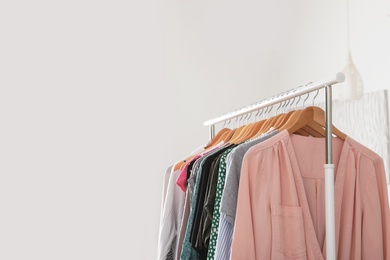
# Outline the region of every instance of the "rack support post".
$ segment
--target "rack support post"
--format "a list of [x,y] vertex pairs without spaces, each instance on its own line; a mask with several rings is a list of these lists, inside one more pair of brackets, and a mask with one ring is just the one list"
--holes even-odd
[[332,152],[332,90],[331,85],[326,85],[325,87],[326,121],[326,164],[324,165],[325,173],[325,190],[326,232],[326,260],[336,260],[335,225],[334,195],[334,168]]
[[215,135],[215,125],[210,125],[209,128],[210,133],[209,131],[210,139],[211,141]]

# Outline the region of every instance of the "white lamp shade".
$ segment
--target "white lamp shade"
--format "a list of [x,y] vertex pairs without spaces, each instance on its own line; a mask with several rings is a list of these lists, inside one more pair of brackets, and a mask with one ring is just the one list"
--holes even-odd
[[337,90],[335,92],[335,98],[342,100],[360,99],[363,95],[364,90],[364,86],[362,78],[352,60],[352,58],[350,52],[349,52],[346,63],[342,71],[345,75],[345,81],[337,87]]

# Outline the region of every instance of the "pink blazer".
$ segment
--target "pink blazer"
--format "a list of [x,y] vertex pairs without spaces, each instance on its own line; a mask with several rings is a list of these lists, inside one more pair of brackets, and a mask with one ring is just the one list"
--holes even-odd
[[[231,260],[251,259],[325,259],[326,246],[325,236],[324,175],[325,148],[324,139],[291,135],[284,131],[279,134],[251,148],[244,156],[240,181],[236,219],[232,245]],[[345,142],[337,138],[333,138],[333,153],[335,168],[335,207],[337,259],[343,260],[350,259],[390,259],[390,218],[385,173],[382,159],[376,154],[348,136]]]

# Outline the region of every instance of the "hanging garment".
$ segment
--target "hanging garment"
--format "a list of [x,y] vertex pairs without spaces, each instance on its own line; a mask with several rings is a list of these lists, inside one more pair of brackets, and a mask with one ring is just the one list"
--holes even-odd
[[187,182],[189,175],[190,170],[189,168],[197,159],[201,157],[201,155],[197,155],[195,156],[189,161],[188,161],[179,175],[176,181],[177,185],[181,188],[183,192],[186,192]]
[[[222,153],[214,159],[212,163],[209,171],[208,176],[205,180],[204,184],[200,187],[203,188],[199,191],[198,196],[197,207],[195,211],[194,222],[192,231],[190,241],[194,249],[195,249],[199,252],[203,252],[207,253],[207,246],[204,237],[206,235],[204,229],[207,213],[205,210],[207,202],[212,192],[211,189],[213,177],[218,175],[219,164]],[[203,174],[203,176],[207,175],[207,174]],[[202,192],[203,196],[200,195]]]
[[239,146],[234,149],[229,156],[230,161],[226,175],[226,180],[223,187],[223,193],[221,190],[221,203],[219,211],[221,212],[219,219],[214,219],[216,231],[215,229],[213,236],[217,238],[216,240],[215,259],[211,250],[209,253],[208,259],[229,260],[230,258],[231,246],[232,242],[236,212],[238,192],[241,169],[242,161],[245,154],[250,148],[270,138],[278,133],[277,131],[273,131],[258,138],[239,145]]
[[[190,185],[186,190],[186,194],[184,210],[182,219],[180,227],[180,231],[178,241],[178,248],[176,254],[176,258],[174,259],[181,259],[180,255],[181,257],[183,243],[185,236],[188,223],[189,216],[191,203],[192,193],[194,182],[190,182],[193,186]],[[188,174],[189,172],[188,176],[191,176],[193,172],[198,172],[200,165],[202,160],[200,158],[189,163],[190,164],[187,168]]]
[[163,217],[162,218],[163,214],[164,206],[167,192],[168,184],[169,184],[169,180],[170,178],[173,165],[172,165],[168,167],[164,176],[163,184],[162,197],[161,207],[160,218],[160,227],[161,225],[161,224]]
[[[231,153],[232,149],[227,149],[229,150],[225,151],[221,157],[217,179],[217,183],[216,187],[213,211],[212,215],[208,211],[208,219],[212,222],[211,225],[209,238],[207,258],[208,260],[213,259],[215,254],[216,246],[218,235],[218,230],[220,214],[219,210],[220,208],[220,203],[223,189],[225,182],[226,169],[227,165],[226,160],[227,156]],[[207,211],[211,210],[211,202],[206,206],[210,206]]]
[[186,192],[187,182],[187,181],[189,177],[189,173],[188,166],[195,161],[201,157],[208,154],[213,151],[219,148],[223,143],[219,143],[212,147],[211,147],[204,151],[198,154],[193,156],[190,160],[187,161],[181,173],[180,173],[176,182],[183,191],[184,192]]
[[[174,165],[172,165],[168,167],[164,176],[163,182],[162,197],[161,207],[160,216],[160,223],[159,228],[160,226],[159,234],[159,238],[162,231],[162,228],[166,219],[165,217],[164,219],[164,208],[167,194],[168,190],[169,181],[171,174],[173,166]],[[159,255],[163,254],[167,254],[161,252],[161,248],[164,247],[160,244],[160,240],[159,242],[158,247],[158,255],[157,259],[159,259],[162,257]],[[166,260],[171,259],[170,257],[172,253],[173,253],[171,249],[170,249],[165,258]]]
[[[217,195],[218,183],[219,182],[221,186],[221,178],[224,180],[226,165],[225,161],[227,156],[232,150],[237,145],[233,145],[219,156],[217,162],[215,166],[215,170],[211,172],[210,179],[211,179],[208,185],[208,190],[207,199],[205,199],[203,211],[203,227],[202,238],[204,249],[208,255],[215,250],[216,237],[214,240],[214,248],[210,250],[210,240],[212,229],[212,224],[215,219],[220,217],[213,214],[217,211],[219,215],[219,203],[222,192],[222,189],[220,189]],[[213,232],[216,232],[216,228],[215,226]]]
[[158,245],[158,259],[163,260],[172,259],[177,249],[177,244],[178,236],[180,231],[179,229],[182,218],[185,198],[185,195],[177,185],[176,180],[180,172],[181,171],[175,171],[170,174],[169,182],[167,187],[165,199],[161,217],[160,226]]
[[[242,165],[231,256],[231,260],[254,259],[325,259],[326,248],[325,241],[324,171],[323,167],[325,155],[323,138],[316,138],[293,135],[289,135],[286,130],[281,133],[253,147],[245,154]],[[335,168],[335,210],[336,232],[336,259],[389,259],[390,241],[390,220],[386,181],[382,159],[376,154],[348,136],[344,142],[337,138],[333,138],[333,153]]]
[[195,213],[197,207],[198,195],[199,191],[202,188],[200,182],[203,173],[208,174],[211,166],[212,161],[220,154],[230,147],[229,146],[225,147],[225,146],[211,152],[207,155],[200,158],[201,162],[198,172],[193,171],[188,181],[188,192],[192,193],[191,198],[190,212],[189,214],[187,226],[182,248],[181,259],[207,259],[207,252],[200,254],[193,248],[191,242],[190,243],[191,231],[193,226]]

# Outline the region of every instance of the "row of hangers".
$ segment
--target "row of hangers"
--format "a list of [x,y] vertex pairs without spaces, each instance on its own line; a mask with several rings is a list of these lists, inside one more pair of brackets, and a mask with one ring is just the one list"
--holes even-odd
[[[297,134],[305,136],[311,136],[317,138],[323,138],[326,134],[325,127],[326,123],[325,118],[325,113],[322,108],[315,106],[310,106],[303,109],[294,110],[286,113],[281,113],[269,118],[257,122],[246,124],[234,129],[227,128],[223,128],[213,137],[211,141],[204,146],[204,150],[201,153],[206,152],[222,142],[230,144],[239,144],[251,139],[254,139],[274,129],[280,132],[287,130],[289,134]],[[200,153],[191,155],[175,164],[174,169],[175,171],[180,169],[190,160]],[[337,137],[344,141],[347,136],[333,125],[332,126],[332,133]]]

